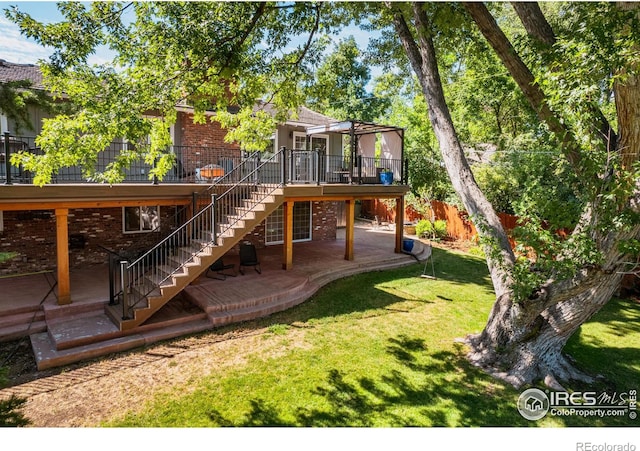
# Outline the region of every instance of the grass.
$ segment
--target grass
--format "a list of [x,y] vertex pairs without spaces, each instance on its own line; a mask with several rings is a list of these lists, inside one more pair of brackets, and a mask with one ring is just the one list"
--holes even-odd
[[[243,324],[243,328],[262,332],[259,349],[247,350],[238,363],[214,370],[204,378],[185,382],[185,387],[171,390],[157,396],[141,409],[109,422],[104,426],[135,427],[310,426],[316,427],[493,426],[618,426],[639,424],[627,418],[546,417],[538,422],[525,421],[515,408],[520,391],[493,379],[467,363],[463,346],[455,342],[455,338],[482,330],[494,298],[484,261],[477,257],[435,249],[434,254],[437,280],[419,278],[423,266],[419,264],[399,269],[358,275],[334,282],[300,306],[262,320]],[[584,370],[607,378],[598,384],[598,389],[628,390],[636,387],[640,376],[640,357],[637,345],[640,334],[640,305],[616,299],[572,338],[567,348]]]

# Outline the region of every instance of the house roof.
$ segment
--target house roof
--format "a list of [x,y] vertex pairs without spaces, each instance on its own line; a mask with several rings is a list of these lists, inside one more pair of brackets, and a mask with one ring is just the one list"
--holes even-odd
[[[305,127],[314,126],[327,125],[336,121],[335,119],[314,111],[304,106],[300,106],[297,111],[297,118],[289,118],[285,124]],[[276,111],[274,105],[270,103],[258,102],[255,107],[255,111],[260,109],[265,111],[272,115],[276,115]]]
[[[13,63],[0,59],[0,83],[4,83],[12,81],[29,80],[32,82],[32,88],[39,89],[44,89],[42,73],[37,65],[33,64],[19,64]],[[295,125],[305,127],[319,125],[325,125],[335,122],[336,120],[301,105],[297,112],[297,118],[290,118],[286,123],[290,125]],[[275,116],[275,109],[272,103],[259,102],[256,106],[256,109],[262,109]],[[177,109],[181,111],[193,112],[192,108],[185,105],[177,105]]]
[[32,88],[39,89],[44,89],[42,73],[37,65],[31,64],[19,64],[13,63],[0,59],[0,83],[5,83],[14,81],[29,80],[32,84]]

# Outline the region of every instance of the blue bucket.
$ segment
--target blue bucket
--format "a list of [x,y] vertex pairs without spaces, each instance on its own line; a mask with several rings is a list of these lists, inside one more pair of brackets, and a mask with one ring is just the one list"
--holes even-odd
[[403,242],[403,251],[407,252],[411,252],[413,248],[414,244],[414,241],[410,239],[404,239]]

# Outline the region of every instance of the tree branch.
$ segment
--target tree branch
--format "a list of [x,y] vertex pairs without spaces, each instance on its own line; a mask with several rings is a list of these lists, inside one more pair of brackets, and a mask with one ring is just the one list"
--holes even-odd
[[546,102],[544,93],[536,82],[533,75],[521,59],[484,4],[480,2],[462,2],[465,8],[514,79],[522,91],[539,118],[547,124],[551,130],[560,138],[565,156],[577,172],[581,172],[579,165],[581,158],[578,145],[569,131],[559,120]]
[[[549,50],[556,42],[556,37],[551,26],[544,15],[537,2],[511,2],[513,7],[520,19],[528,34],[544,46]],[[602,112],[596,105],[590,104],[588,108],[594,117],[594,125],[607,150],[612,151],[616,151],[618,137],[614,130]]]

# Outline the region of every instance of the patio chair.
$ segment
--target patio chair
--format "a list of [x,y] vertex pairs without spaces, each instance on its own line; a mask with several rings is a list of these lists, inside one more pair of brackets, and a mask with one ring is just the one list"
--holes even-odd
[[376,229],[382,229],[391,230],[391,228],[389,222],[385,221],[381,221],[378,216],[375,216],[374,219],[373,224],[373,228]]
[[261,269],[256,250],[255,246],[252,243],[246,242],[240,244],[240,249],[239,254],[240,258],[239,271],[243,276],[244,274],[243,267],[253,266],[257,273],[261,274]]
[[224,264],[222,256],[212,264],[207,270],[205,274],[206,277],[213,278],[221,280],[226,280],[227,275],[235,278],[236,274],[229,274],[225,272],[230,269],[234,269],[235,273],[235,264]]

